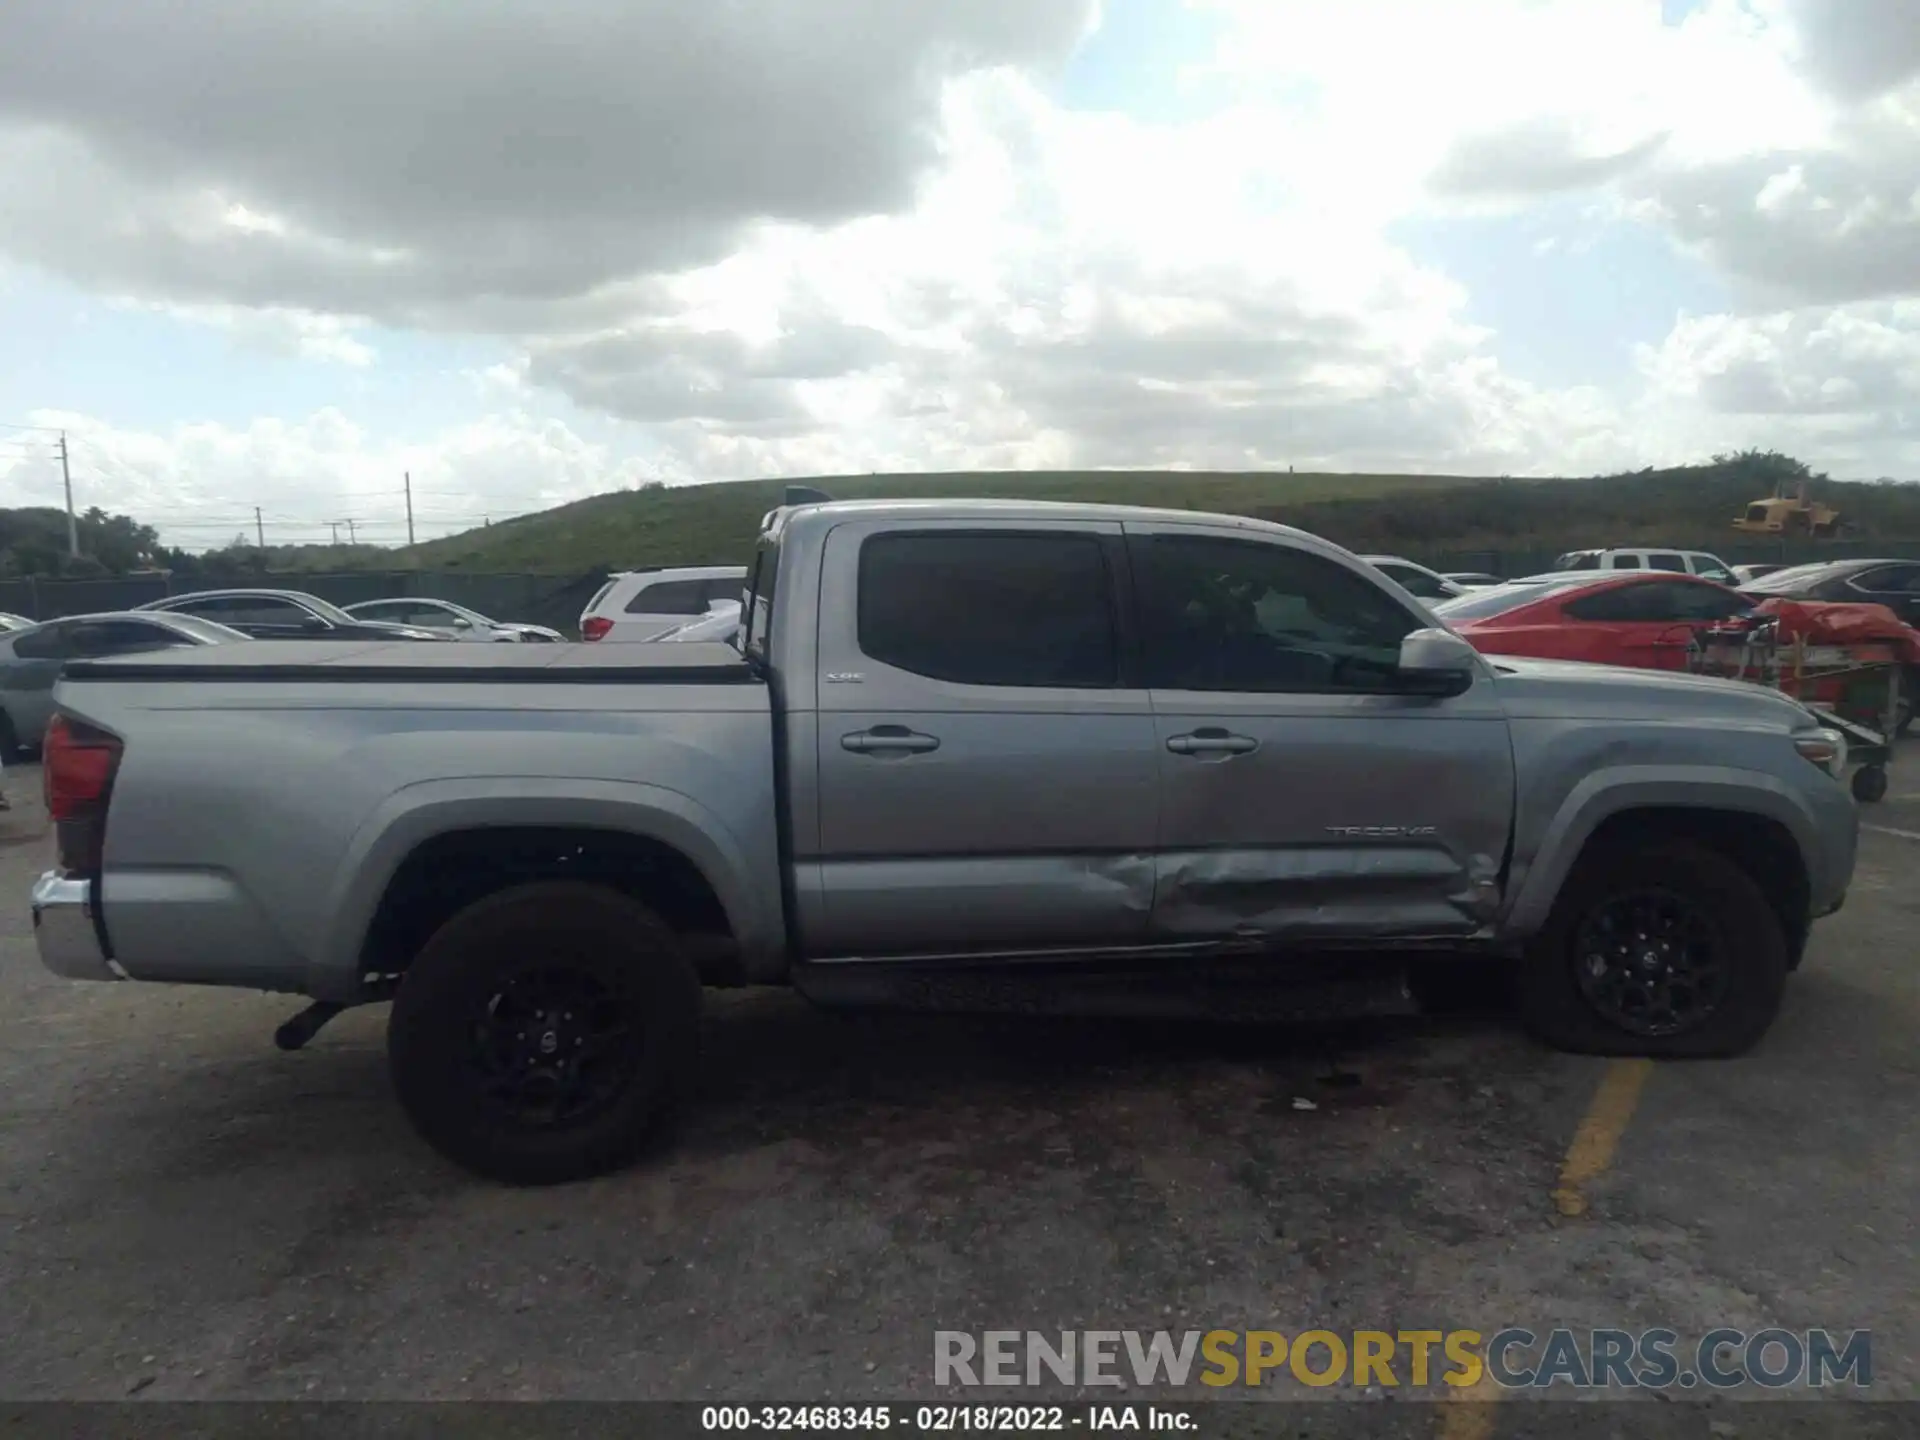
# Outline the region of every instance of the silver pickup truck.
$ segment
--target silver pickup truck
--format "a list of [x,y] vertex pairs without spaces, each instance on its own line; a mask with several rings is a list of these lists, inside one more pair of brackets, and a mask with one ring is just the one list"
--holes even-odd
[[390,999],[390,1068],[400,1100],[424,1136],[457,1162],[508,1182],[550,1182],[602,1172],[632,1158],[694,1073],[702,985],[786,984],[823,1003],[1090,1010],[1153,1006],[1231,1015],[1272,1014],[1272,995],[1372,974],[1386,956],[1419,993],[1467,962],[1511,968],[1523,1020],[1549,1044],[1586,1051],[1692,1057],[1740,1052],[1766,1032],[1815,919],[1841,905],[1854,862],[1857,816],[1839,776],[1846,743],[1793,701],[1754,686],[1624,670],[1482,658],[1398,587],[1338,547],[1275,524],[1187,512],[1010,502],[892,501],[782,505],[762,525],[735,645],[483,647],[266,642],[70,665],[44,754],[59,860],[32,895],[41,957],[65,977],[249,986],[313,999],[279,1037],[291,1049],[341,1007]]

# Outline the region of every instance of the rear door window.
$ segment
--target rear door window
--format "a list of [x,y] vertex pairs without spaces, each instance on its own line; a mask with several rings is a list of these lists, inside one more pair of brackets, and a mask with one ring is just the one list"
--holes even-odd
[[1643,617],[1634,594],[1646,586],[1637,584],[1620,586],[1577,597],[1567,602],[1562,611],[1571,620],[1592,623],[1618,623],[1638,620]]
[[658,581],[642,587],[625,606],[627,614],[697,616],[706,612],[708,587],[715,582],[703,580]]
[[866,540],[860,551],[857,610],[858,642],[862,653],[896,668],[938,680],[975,686],[1104,688],[1117,686],[1119,653],[1113,587],[1102,542],[1096,536],[1067,533],[969,533],[949,531],[877,535]]
[[1410,593],[1425,599],[1447,598],[1448,593],[1446,586],[1436,577],[1415,566],[1405,564],[1389,563],[1375,566]]
[[1687,573],[1687,567],[1684,557],[1677,553],[1667,552],[1652,552],[1648,558],[1649,569],[1678,573]]
[[1882,593],[1920,593],[1920,566],[1890,566],[1870,571],[1855,578],[1860,589]]
[[76,623],[71,629],[70,643],[75,657],[100,657],[186,647],[192,642],[164,626],[132,620],[101,620]]
[[771,624],[780,557],[780,543],[776,532],[768,530],[757,549],[743,601],[740,642],[743,653],[765,660],[769,652],[771,641]]
[[69,637],[70,625],[53,624],[20,634],[12,643],[12,651],[15,657],[23,659],[65,659],[72,655]]
[[1622,554],[1612,557],[1608,568],[1620,570],[1639,570],[1643,568],[1640,556],[1633,554]]

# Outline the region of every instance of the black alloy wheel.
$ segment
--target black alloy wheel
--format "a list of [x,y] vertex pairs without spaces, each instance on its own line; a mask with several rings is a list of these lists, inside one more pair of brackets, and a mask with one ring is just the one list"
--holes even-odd
[[1725,999],[1730,978],[1723,939],[1706,910],[1688,898],[1660,888],[1616,893],[1589,912],[1576,934],[1574,962],[1580,991],[1600,1016],[1628,1034],[1650,1038],[1680,1035],[1704,1025]]

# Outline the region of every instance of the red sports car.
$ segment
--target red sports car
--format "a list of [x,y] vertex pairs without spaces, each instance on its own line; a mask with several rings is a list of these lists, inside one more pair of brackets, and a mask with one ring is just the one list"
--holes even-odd
[[[1434,611],[1483,653],[1687,671],[1693,642],[1704,631],[1722,626],[1739,627],[1742,619],[1775,620],[1782,640],[1802,639],[1812,646],[1840,646],[1883,665],[1889,662],[1905,667],[1894,730],[1904,734],[1915,713],[1914,696],[1920,695],[1920,634],[1882,606],[1871,604],[1819,604],[1749,596],[1707,580],[1666,572],[1645,572],[1601,579],[1564,574],[1478,592],[1438,605]],[[1883,682],[1857,685],[1831,672],[1826,678],[1809,677],[1795,693],[1876,726],[1887,693]]]
[[1440,605],[1435,611],[1483,653],[1612,664],[1639,668],[1686,670],[1689,644],[1699,628],[1753,613],[1757,602],[1718,583],[1670,572],[1644,572],[1605,579],[1572,576],[1483,590]]

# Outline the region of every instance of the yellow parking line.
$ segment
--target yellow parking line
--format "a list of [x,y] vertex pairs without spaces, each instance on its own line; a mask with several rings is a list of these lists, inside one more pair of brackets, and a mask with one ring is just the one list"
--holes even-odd
[[[1610,1063],[1567,1150],[1553,1198],[1562,1215],[1582,1216],[1588,1207],[1582,1188],[1604,1173],[1611,1164],[1619,1142],[1635,1110],[1653,1062],[1643,1059],[1620,1059]],[[1503,1393],[1485,1372],[1473,1387],[1456,1393],[1444,1404],[1437,1440],[1488,1440],[1494,1433],[1495,1403]]]
[[1653,1062],[1645,1059],[1623,1059],[1614,1061],[1605,1073],[1566,1153],[1558,1183],[1551,1195],[1563,1216],[1584,1215],[1588,1205],[1582,1188],[1604,1173],[1612,1161],[1619,1141],[1633,1114]]

